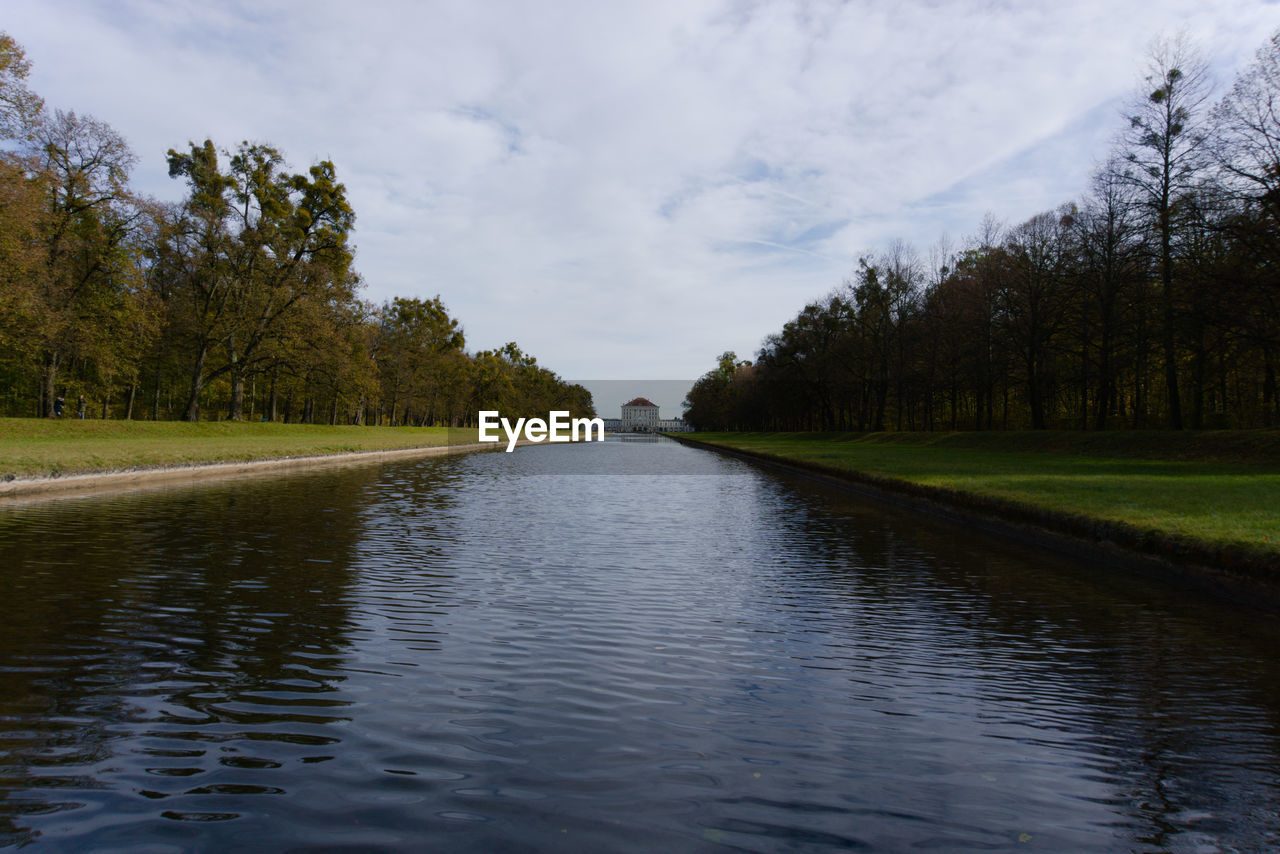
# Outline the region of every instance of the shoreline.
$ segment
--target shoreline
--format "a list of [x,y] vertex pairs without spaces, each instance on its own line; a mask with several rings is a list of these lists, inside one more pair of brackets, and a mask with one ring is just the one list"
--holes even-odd
[[972,494],[926,486],[754,451],[739,449],[674,434],[665,434],[680,443],[741,459],[764,467],[804,477],[936,519],[1042,547],[1083,560],[1097,562],[1139,574],[1200,589],[1216,596],[1280,616],[1280,562],[1171,536],[1160,536],[1111,522],[1024,505],[994,501]]
[[452,445],[439,445],[360,451],[177,465],[143,466],[123,470],[88,472],[14,479],[0,483],[0,506],[24,499],[36,500],[47,498],[94,494],[175,483],[194,483],[222,479],[257,476],[293,470],[371,463],[419,457],[442,456],[503,450],[503,443],[468,443]]

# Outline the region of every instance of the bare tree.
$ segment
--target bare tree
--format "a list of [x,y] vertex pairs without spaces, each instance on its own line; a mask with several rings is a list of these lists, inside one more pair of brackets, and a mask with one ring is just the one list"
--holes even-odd
[[1174,429],[1181,429],[1183,422],[1178,383],[1174,246],[1177,227],[1177,205],[1180,198],[1191,191],[1207,169],[1207,134],[1203,120],[1212,91],[1206,63],[1183,36],[1155,41],[1150,51],[1144,93],[1134,100],[1128,113],[1129,127],[1123,142],[1123,157],[1128,165],[1125,176],[1139,192],[1149,217],[1148,226],[1157,237],[1161,298],[1162,330],[1169,423]]
[[1097,325],[1097,385],[1094,422],[1096,429],[1105,430],[1117,396],[1115,356],[1120,321],[1131,290],[1138,281],[1142,266],[1139,257],[1140,242],[1129,185],[1121,179],[1121,167],[1113,161],[1103,166],[1094,176],[1091,191],[1076,221],[1085,304],[1080,310]]
[[1227,185],[1234,185],[1246,193],[1280,208],[1280,31],[1257,53],[1255,63],[1238,76],[1232,88],[1214,110],[1212,115],[1215,134],[1213,153]]
[[1239,210],[1232,231],[1236,254],[1241,260],[1239,274],[1232,277],[1235,286],[1250,285],[1234,295],[1244,333],[1262,351],[1264,424],[1270,425],[1280,410],[1277,403],[1277,356],[1280,351],[1280,240],[1280,30],[1258,52],[1254,63],[1238,76],[1232,88],[1212,113],[1215,136],[1214,154],[1218,170],[1218,184],[1234,198]]

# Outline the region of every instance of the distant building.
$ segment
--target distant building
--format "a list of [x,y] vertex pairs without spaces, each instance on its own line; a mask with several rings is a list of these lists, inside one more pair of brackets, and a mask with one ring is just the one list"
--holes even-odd
[[606,431],[621,433],[689,432],[692,428],[682,419],[660,419],[658,405],[641,396],[621,405],[622,417],[617,419],[604,419]]
[[622,405],[622,420],[625,429],[631,432],[655,432],[657,428],[659,409],[657,405],[643,397],[638,397]]

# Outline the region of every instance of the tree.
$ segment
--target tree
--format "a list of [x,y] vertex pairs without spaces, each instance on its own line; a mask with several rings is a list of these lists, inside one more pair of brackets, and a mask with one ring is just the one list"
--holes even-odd
[[1250,198],[1280,211],[1280,31],[1257,53],[1254,63],[1237,77],[1232,88],[1213,111],[1214,153],[1217,165],[1222,169],[1225,186],[1234,186]]
[[1234,303],[1242,309],[1240,316],[1245,336],[1261,353],[1263,365],[1263,416],[1269,426],[1280,413],[1280,396],[1277,392],[1277,355],[1280,351],[1280,31],[1258,52],[1254,63],[1238,76],[1232,88],[1213,111],[1216,162],[1219,168],[1220,184],[1238,200],[1238,213],[1229,223],[1239,270],[1232,278]]
[[697,380],[688,393],[684,402],[685,416],[689,423],[702,430],[716,430],[737,429],[744,426],[737,417],[733,389],[735,379],[752,366],[748,362],[740,361],[734,351],[724,351],[717,359],[717,367]]
[[390,418],[394,424],[401,405],[407,412],[417,408],[423,419],[434,420],[435,412],[449,409],[441,396],[451,373],[456,373],[456,360],[464,351],[465,337],[459,322],[451,317],[438,295],[430,300],[397,297],[382,307],[378,319],[378,332],[375,345],[375,356]]
[[43,113],[43,100],[26,86],[26,82],[30,69],[30,62],[26,57],[24,49],[8,34],[0,31],[0,139],[26,141],[31,139]]
[[1205,171],[1208,134],[1202,120],[1211,93],[1206,64],[1182,37],[1156,42],[1150,52],[1146,78],[1147,92],[1131,104],[1128,133],[1124,141],[1124,157],[1130,166],[1125,176],[1140,193],[1148,214],[1149,228],[1156,234],[1161,292],[1161,317],[1169,426],[1181,430],[1183,422],[1178,382],[1177,318],[1175,287],[1175,245],[1180,197],[1192,190]]
[[149,304],[140,283],[140,242],[136,239],[137,203],[127,184],[135,159],[126,142],[106,123],[65,110],[46,115],[42,100],[25,85],[30,65],[21,46],[6,34],[0,33],[0,141],[7,143],[0,153],[0,276],[5,279],[4,296],[0,298],[0,344],[20,362],[19,371],[39,373],[37,412],[50,416],[64,368],[74,362],[80,367],[79,379],[104,390],[106,397],[115,378],[129,373],[131,363],[154,329]]
[[128,175],[136,159],[123,139],[104,122],[59,110],[36,130],[46,191],[45,215],[41,224],[41,242],[46,264],[38,281],[31,329],[42,366],[43,415],[52,415],[59,370],[73,357],[109,362],[124,358],[119,349],[131,350],[142,343],[136,334],[137,313],[144,310],[137,255],[129,240],[138,214],[128,183]]
[[1047,425],[1047,385],[1052,368],[1051,343],[1062,324],[1067,294],[1064,282],[1067,266],[1067,241],[1074,214],[1070,206],[1057,211],[1039,214],[1011,231],[1006,244],[1007,262],[1005,285],[1002,291],[1006,322],[1005,328],[1022,358],[1032,429],[1044,429]]
[[1081,254],[1079,261],[1083,292],[1082,325],[1097,327],[1081,331],[1085,346],[1096,334],[1097,356],[1097,382],[1094,397],[1094,427],[1099,430],[1106,429],[1117,401],[1116,352],[1125,307],[1131,302],[1127,298],[1141,283],[1143,275],[1140,238],[1134,216],[1134,206],[1118,164],[1112,162],[1103,167],[1094,177],[1092,191],[1075,220],[1077,239]]
[[[349,273],[352,254],[347,241],[355,219],[331,161],[321,161],[304,174],[285,173],[283,156],[270,145],[242,143],[223,171],[211,140],[198,147],[193,142],[188,153],[169,152],[169,175],[187,179],[190,190],[187,206],[187,227],[175,234],[175,255],[185,259],[183,284],[187,290],[193,357],[186,420],[198,420],[201,393],[207,381],[226,374],[230,384],[229,419],[243,418],[245,380],[263,367],[268,344],[294,314],[309,300],[348,301],[353,298]],[[206,362],[216,346],[222,361],[211,368]]]

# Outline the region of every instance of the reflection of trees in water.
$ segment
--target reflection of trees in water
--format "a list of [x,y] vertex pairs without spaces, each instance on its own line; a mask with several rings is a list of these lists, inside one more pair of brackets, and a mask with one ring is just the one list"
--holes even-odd
[[[513,455],[485,454],[409,465],[44,505],[0,515],[0,822],[0,843],[24,840],[59,819],[23,813],[79,801],[89,805],[74,818],[133,810],[203,818],[249,811],[243,797],[287,790],[292,797],[268,801],[275,822],[318,821],[324,788],[366,761],[369,738],[385,735],[399,751],[400,715],[436,687],[415,670],[402,696],[368,695],[377,712],[345,705],[364,684],[342,683],[343,666],[381,666],[407,650],[434,649],[442,629],[460,642],[492,618],[496,603],[524,612],[523,592],[540,593],[541,561],[577,559],[574,543],[628,566],[643,560],[680,571],[622,576],[595,590],[601,615],[636,605],[629,596],[674,596],[765,631],[813,667],[815,691],[838,725],[822,730],[823,747],[877,773],[886,761],[925,812],[942,817],[966,803],[962,822],[998,824],[1010,804],[1060,812],[1079,802],[1079,825],[1098,836],[1100,817],[1137,847],[1185,847],[1194,832],[1230,834],[1188,814],[1197,811],[1267,828],[1264,800],[1275,789],[1277,666],[1269,655],[1275,635],[1246,639],[1230,626],[1235,612],[1151,585],[894,511],[801,481],[794,490],[767,477],[632,480],[595,485],[599,503],[580,503],[578,485],[553,478],[513,478],[512,472],[555,472],[558,448]],[[565,449],[605,471],[643,471],[657,456],[650,447]],[[438,676],[470,671],[469,653],[461,642],[446,646]],[[990,758],[1002,766],[1000,786],[984,784],[970,767]],[[432,713],[446,732],[457,718],[447,689]],[[862,721],[893,714],[869,748]],[[675,455],[667,465],[693,471],[705,455]],[[301,765],[335,755],[341,737],[344,760],[315,769]],[[615,521],[631,541],[600,543]],[[437,615],[454,605],[466,606],[441,626]],[[1079,789],[1045,794],[1046,781]],[[1027,826],[1042,844],[1053,833]],[[360,726],[332,726],[345,717],[358,718]]]
[[[790,539],[822,554],[809,565],[823,568],[822,594],[853,611],[883,616],[908,611],[934,648],[956,653],[956,663],[966,664],[984,700],[1013,710],[1012,720],[1046,728],[1046,744],[1058,737],[1090,765],[1081,769],[1113,791],[1107,805],[1121,817],[1116,830],[1153,849],[1226,839],[1273,810],[1280,756],[1280,664],[1272,653],[1280,639],[1280,627],[1249,611],[1172,584],[1145,579],[1121,569],[1085,563],[853,497],[847,492],[796,479],[801,508],[789,516],[803,531]],[[1275,841],[1242,839],[1231,843],[1266,848]],[[1046,686],[1032,679],[1044,673]]]
[[[143,794],[161,798],[190,788],[183,776],[216,767],[271,767],[270,757],[245,755],[241,748],[223,746],[216,757],[210,745],[247,739],[318,745],[337,740],[327,723],[341,719],[343,702],[334,695],[351,624],[349,561],[360,532],[360,498],[376,469],[355,469],[271,481],[252,480],[105,498],[61,501],[6,510],[0,525],[0,800],[0,842],[27,839],[21,815],[75,804],[75,789],[104,788],[93,767],[109,759],[124,778],[153,772]],[[121,756],[121,739],[138,739]]]

